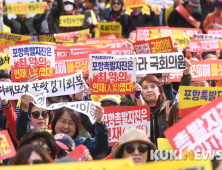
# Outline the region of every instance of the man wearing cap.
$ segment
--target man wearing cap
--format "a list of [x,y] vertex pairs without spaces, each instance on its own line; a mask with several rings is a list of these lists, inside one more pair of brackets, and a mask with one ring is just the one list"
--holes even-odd
[[[168,18],[167,23],[168,21],[168,26],[172,27],[176,27],[191,28],[196,28],[188,22],[176,9],[175,10],[171,12],[170,16]],[[200,0],[189,0],[189,1],[183,4],[183,6],[186,10],[192,17],[198,21],[201,21],[202,15],[200,3]]]
[[[43,2],[47,2],[47,5],[50,10],[46,13],[46,15],[45,20],[37,25],[36,28],[37,33],[61,33],[61,30],[59,26],[59,17],[62,15],[64,8],[63,0],[57,0],[57,6],[53,7],[53,4],[54,0],[43,0]],[[39,17],[40,14],[38,14],[34,16],[36,17],[34,18]]]

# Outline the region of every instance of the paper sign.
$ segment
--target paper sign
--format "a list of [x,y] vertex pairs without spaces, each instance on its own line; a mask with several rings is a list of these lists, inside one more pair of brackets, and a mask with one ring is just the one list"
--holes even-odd
[[15,45],[25,45],[29,44],[31,37],[32,36],[26,36],[18,34],[14,34],[2,32],[0,30],[0,46]]
[[67,61],[63,60],[56,60],[55,63],[55,76],[53,77],[61,77],[73,74],[79,72],[81,69],[83,74],[88,74],[89,72],[88,67],[89,59],[85,58],[87,59],[82,58],[84,59],[78,60]]
[[175,10],[178,10],[176,11],[182,15],[185,20],[186,18],[186,22],[187,21],[192,25],[197,28],[201,27],[200,26],[200,21],[198,21],[192,16],[190,14],[184,7],[183,5],[180,5],[176,7]]
[[143,41],[159,33],[159,28],[161,27],[137,27],[136,30],[136,41]]
[[9,47],[12,76],[12,81],[14,82],[19,81],[23,81],[27,80],[30,76],[35,74],[39,79],[44,79],[53,78],[54,74],[55,60],[54,50],[54,46],[36,45],[26,45],[24,46],[19,46]]
[[[190,70],[192,77],[192,81],[209,80],[218,80],[222,79],[222,60],[205,60],[201,61],[191,61],[191,72]],[[171,73],[169,74],[168,81],[175,82],[180,82],[183,74],[182,70],[181,72]]]
[[0,145],[0,160],[4,160],[10,158],[10,157],[14,157],[16,154],[16,152],[13,144],[10,137],[8,131],[6,130],[2,130],[4,131],[0,131],[0,132],[3,136],[3,140],[1,144]]
[[77,147],[68,155],[66,156],[69,157],[75,158],[79,161],[84,161],[83,152],[84,154],[84,151],[88,148],[82,144]]
[[89,54],[89,58],[91,58],[96,60],[100,60],[105,59],[105,60],[109,59],[113,59],[115,55],[109,54]]
[[160,27],[159,32],[159,34],[172,35],[187,35],[192,36],[199,33],[202,33],[202,30],[197,28],[185,28],[169,27]]
[[9,52],[5,52],[5,53],[0,54],[0,70],[10,68],[10,61]]
[[144,5],[147,5],[147,1],[145,0],[124,0],[125,7],[126,6],[130,8],[141,7]]
[[32,43],[33,41],[38,42],[36,41],[43,42],[55,42],[54,34],[52,33],[38,33],[40,34],[35,34],[31,35],[31,39]]
[[181,35],[172,35],[174,41],[177,41],[179,44],[179,48],[183,49],[188,45],[190,40],[187,36]]
[[103,107],[104,109],[104,120],[106,123],[108,127],[109,131],[109,145],[112,146],[117,142],[118,142],[121,136],[124,132],[126,130],[134,127],[145,131],[148,138],[150,137],[150,108],[147,104],[146,106],[137,106],[117,107]]
[[207,29],[206,33],[207,31],[207,34],[211,35],[222,36],[222,28],[215,28],[217,29],[213,28],[215,29]]
[[60,21],[59,26],[62,27],[79,27],[83,25],[83,23],[85,15],[62,15],[61,17],[60,15],[60,19],[59,17]]
[[90,60],[89,63],[89,87],[93,89],[95,94],[133,94],[137,93],[133,90],[133,85],[135,84],[136,80],[136,61],[135,59],[129,60],[124,60],[126,59],[120,60],[116,59],[114,60],[106,60],[108,61],[100,60]]
[[26,94],[31,96],[33,99],[32,103],[36,106],[40,108],[42,108],[46,110],[56,110],[60,108],[65,107],[72,109],[76,111],[84,114],[88,116],[90,121],[94,124],[96,122],[95,109],[96,109],[95,105],[101,106],[101,103],[92,101],[88,101],[72,102],[57,103],[51,104],[51,105],[47,107],[46,104],[46,91],[34,91],[32,92],[27,92]]
[[[222,121],[222,117],[221,113],[222,109],[222,97],[220,97],[199,109],[193,112],[192,112],[184,118],[182,119],[171,127],[167,129],[164,133],[174,150],[188,150],[186,151],[195,150],[205,150],[203,151],[211,150],[209,151],[217,150],[221,150],[222,148],[222,141],[221,143],[222,136],[221,131]],[[182,101],[180,100],[179,104]]]
[[220,96],[222,92],[222,88],[220,87],[190,87],[180,86],[179,93],[179,114],[182,118],[183,117],[191,113],[191,112],[196,110],[202,106],[214,100]]
[[155,53],[159,53],[174,52],[172,41],[171,37],[165,37],[163,38],[153,39],[146,41],[142,41],[134,43],[133,42],[134,49],[137,55],[138,54],[146,54]]
[[216,51],[222,49],[222,41],[218,40],[197,40],[191,39],[190,43],[189,44],[191,53],[192,52],[201,52],[212,51]]
[[178,72],[183,70],[186,68],[184,60],[184,57],[182,52],[176,52],[174,53],[168,53],[150,54],[130,55],[119,56],[115,56],[114,58],[123,59],[137,59],[137,69],[136,74],[141,74],[160,73],[167,73],[171,72],[171,69],[174,72]]
[[112,23],[114,22],[100,22],[98,23],[99,37],[104,36],[111,35],[115,35],[116,38],[122,38],[122,27],[120,23],[118,22]]
[[169,8],[173,3],[174,5],[174,1],[170,0],[148,0],[148,3],[151,5],[158,5],[159,8],[164,9],[164,5],[165,5],[165,9]]
[[55,78],[46,80],[40,80],[35,82],[19,83],[12,83],[0,82],[0,95],[2,99],[15,100],[20,99],[22,94],[26,92],[40,91],[45,90],[47,91],[47,97],[53,96],[68,95],[77,93],[83,90],[81,88],[83,79],[82,78],[82,73],[81,71],[72,75],[59,78]]
[[40,14],[44,13],[46,6],[47,5],[46,2],[33,2],[35,3],[31,2],[33,3],[7,3],[7,14],[27,14],[31,13]]

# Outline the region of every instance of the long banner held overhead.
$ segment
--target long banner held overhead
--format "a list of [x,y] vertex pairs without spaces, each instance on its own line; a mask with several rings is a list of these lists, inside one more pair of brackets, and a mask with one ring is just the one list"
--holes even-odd
[[214,51],[221,50],[222,48],[222,41],[220,40],[196,40],[192,39],[189,44],[190,48],[190,51],[193,52],[199,52]]
[[220,96],[222,95],[222,88],[220,87],[200,87],[180,86],[179,91],[179,114],[182,118],[183,117],[198,109],[202,106],[214,100]]
[[62,15],[61,17],[60,15],[60,19],[59,17],[60,21],[59,26],[62,27],[79,27],[83,25],[83,20],[84,22],[85,15]]
[[68,95],[77,93],[83,90],[81,88],[83,79],[82,78],[82,73],[81,71],[79,72],[65,77],[49,79],[36,81],[37,82],[18,83],[14,83],[0,82],[0,93],[1,99],[16,100],[20,99],[22,94],[27,92],[40,91],[46,90],[47,94],[47,97],[53,96]]
[[[209,80],[217,80],[222,79],[222,60],[205,60],[201,61],[191,61],[191,68],[190,72],[192,76],[192,81]],[[169,74],[168,81],[175,82],[180,82],[183,74],[182,70],[181,72],[172,72]]]
[[55,59],[54,50],[54,46],[36,45],[27,45],[25,46],[19,46],[9,47],[10,56],[10,60],[12,76],[12,81],[14,82],[19,81],[23,81],[28,80],[29,77],[34,74],[40,79],[44,79],[53,78],[54,76]]
[[112,146],[117,142],[119,141],[120,137],[124,132],[126,130],[133,127],[143,130],[146,132],[148,139],[150,136],[150,108],[147,104],[146,106],[137,106],[117,107],[104,107],[104,120],[106,123],[109,129],[109,142],[110,146]]
[[7,33],[3,32],[0,31],[0,46],[15,45],[25,45],[29,44],[31,37],[32,36],[26,36],[18,34]]
[[124,5],[130,8],[141,7],[147,4],[147,1],[145,0],[124,0]]
[[139,74],[159,73],[179,72],[180,71],[184,70],[186,68],[184,60],[184,57],[182,52],[176,52],[174,53],[168,53],[150,54],[130,55],[119,56],[115,56],[115,58],[120,59],[136,59],[137,61],[137,69],[136,73]]
[[7,3],[7,14],[27,14],[31,13],[40,14],[44,13],[46,6],[47,5],[46,2],[37,2],[33,3]]
[[1,144],[0,142],[0,160],[4,160],[15,156],[16,154],[16,152],[14,146],[7,130],[2,130],[4,131],[0,131],[0,132],[3,136],[3,140]]
[[221,131],[222,127],[222,97],[220,97],[199,109],[191,113],[168,129],[164,132],[165,135],[169,141],[174,150],[202,150],[206,151],[210,150],[212,154],[212,151],[221,150],[222,148],[222,135]]
[[89,63],[89,69],[90,67],[89,76],[89,87],[93,89],[95,95],[98,94],[134,94],[137,92],[133,91],[133,86],[136,82],[136,61],[135,59],[129,60],[122,60],[114,59],[112,60],[90,60]]
[[146,41],[141,41],[134,43],[133,42],[134,49],[137,55],[138,54],[146,54],[159,53],[174,52],[173,45],[171,37],[165,37],[163,38],[153,39]]
[[99,37],[110,35],[115,35],[116,38],[122,38],[122,25],[118,22],[112,23],[114,22],[99,22],[98,25]]

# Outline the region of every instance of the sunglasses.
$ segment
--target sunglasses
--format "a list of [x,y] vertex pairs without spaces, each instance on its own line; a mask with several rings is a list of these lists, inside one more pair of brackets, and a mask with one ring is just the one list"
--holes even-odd
[[121,5],[121,3],[117,2],[113,2],[113,5]]
[[66,150],[61,150],[63,149],[57,151],[57,158],[59,159],[66,156],[67,155],[71,153]]
[[42,164],[47,162],[44,160],[33,160],[32,164]]
[[32,112],[31,114],[34,119],[38,119],[40,116],[41,115],[43,118],[43,119],[47,119],[49,116],[49,112],[45,111],[44,111],[40,114],[41,113],[38,111],[34,111],[36,112]]
[[[124,146],[124,150],[125,149],[127,153],[133,153],[135,151],[136,147],[132,144],[128,144]],[[140,153],[145,153],[148,149],[149,148],[147,144],[140,144],[137,148]]]

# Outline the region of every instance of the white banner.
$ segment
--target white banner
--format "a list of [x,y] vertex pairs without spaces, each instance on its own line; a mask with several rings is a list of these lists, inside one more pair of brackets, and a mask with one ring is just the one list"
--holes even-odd
[[100,106],[102,104],[99,102],[89,101],[71,102],[59,103],[55,103],[47,107],[46,104],[46,91],[40,91],[36,92],[30,92],[26,93],[26,94],[31,96],[33,99],[32,103],[37,106],[37,107],[42,108],[46,110],[56,110],[63,107],[67,107],[68,108],[84,114],[88,116],[90,120],[93,124],[96,122],[95,111],[96,107],[94,106],[96,105]]
[[113,59],[115,55],[111,54],[89,54],[89,58],[91,58],[96,60],[109,59]]
[[137,69],[136,74],[142,74],[157,73],[161,73],[178,72],[183,70],[186,68],[184,60],[184,57],[182,52],[175,52],[173,53],[166,53],[148,54],[132,55],[116,56],[113,58],[122,59],[137,59]]
[[82,81],[84,81],[82,78],[82,71],[79,72],[72,75],[58,78],[42,80],[34,82],[20,83],[14,83],[0,82],[0,93],[1,99],[15,100],[20,99],[22,94],[28,92],[39,91],[46,90],[47,94],[47,97],[65,95],[75,94],[81,91]]
[[218,35],[214,35],[204,34],[195,34],[194,37],[194,39],[220,39],[221,41],[222,37],[222,36]]
[[163,9],[164,7],[164,2],[167,9],[168,8],[175,2],[172,0],[148,0],[148,3],[152,5],[159,5],[157,6]]

